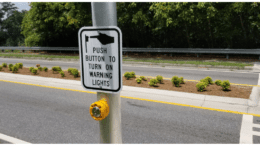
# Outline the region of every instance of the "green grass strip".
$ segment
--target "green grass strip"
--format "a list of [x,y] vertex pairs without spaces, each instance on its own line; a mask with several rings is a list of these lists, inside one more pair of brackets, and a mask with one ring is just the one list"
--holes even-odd
[[234,63],[221,61],[219,62],[211,62],[195,61],[179,61],[163,60],[159,60],[143,59],[123,59],[123,61],[127,61],[140,62],[145,62],[158,63],[162,63],[179,64],[188,64],[205,65],[222,66],[235,66],[242,67],[249,66],[253,66],[253,64],[241,63]]

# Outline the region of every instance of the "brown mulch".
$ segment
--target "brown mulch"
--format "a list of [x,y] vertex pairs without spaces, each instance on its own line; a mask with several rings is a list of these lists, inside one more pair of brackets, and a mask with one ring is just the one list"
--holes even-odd
[[[230,89],[226,91],[223,91],[221,87],[214,84],[212,85],[207,86],[205,90],[202,92],[197,91],[196,85],[197,83],[198,82],[186,81],[185,84],[180,84],[180,87],[174,87],[170,80],[164,80],[162,84],[158,83],[156,87],[149,86],[148,83],[151,79],[149,77],[147,81],[142,81],[142,83],[138,85],[134,77],[128,80],[127,81],[125,77],[123,77],[123,85],[148,88],[154,89],[158,89],[176,91],[192,93],[208,95],[212,95],[228,97],[233,97],[238,98],[249,99],[252,89],[252,87],[248,86],[246,86],[230,85]],[[18,70],[18,71],[19,72],[14,74],[19,74],[37,76],[66,79],[75,80],[81,81],[79,80],[81,80],[80,76],[76,78],[67,71],[64,71],[65,75],[65,77],[61,77],[61,75],[57,72],[52,73],[54,72],[52,70],[48,70],[47,72],[38,70],[37,74],[35,75],[29,71],[29,68],[23,67],[23,68]],[[12,71],[9,71],[8,68],[3,68],[0,72],[12,73]]]

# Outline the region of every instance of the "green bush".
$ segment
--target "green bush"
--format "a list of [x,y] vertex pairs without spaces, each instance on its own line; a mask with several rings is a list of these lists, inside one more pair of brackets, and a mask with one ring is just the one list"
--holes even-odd
[[158,82],[158,80],[156,79],[150,79],[150,82],[147,83],[151,86],[156,86],[156,85]]
[[32,71],[34,68],[35,67],[30,67],[29,69],[31,73]]
[[180,84],[184,84],[185,83],[183,79],[183,77],[178,78],[180,79]]
[[147,78],[143,77],[145,76],[140,76],[141,79],[145,81],[147,81]]
[[4,67],[7,67],[7,63],[2,63],[3,68]]
[[2,70],[2,66],[0,66],[0,72]]
[[33,68],[31,72],[34,74],[37,74],[37,69],[35,68]]
[[126,79],[128,80],[132,77],[130,73],[129,72],[125,72],[124,75],[124,77],[128,78]]
[[15,73],[19,72],[18,71],[19,66],[18,65],[14,65],[12,68],[12,72]]
[[141,78],[137,78],[136,80],[139,85],[142,81],[142,79]]
[[224,80],[221,85],[221,88],[222,86],[223,90],[228,90],[226,89],[230,88],[230,84],[229,80]]
[[208,81],[209,84],[213,84],[213,81],[211,77],[207,76],[206,78],[205,76],[205,80],[209,80]]
[[63,78],[65,75],[63,71],[58,72],[60,73]]
[[200,82],[196,84],[196,86],[198,89],[198,91],[202,92],[207,86],[208,85],[204,82]]
[[162,83],[163,81],[163,77],[159,75],[157,75],[156,78],[159,83]]
[[22,68],[21,69],[23,68],[23,63],[18,63],[18,68]]
[[137,77],[135,75],[135,72],[132,71],[131,73],[130,71],[131,78]]
[[12,71],[13,64],[9,64],[8,66],[10,71]]
[[76,68],[68,68],[68,73],[71,73],[71,69],[72,70]]
[[38,67],[38,70],[42,71],[42,67]]
[[78,77],[79,71],[78,73],[78,69],[72,69],[71,72],[74,76],[74,78]]
[[177,87],[179,87],[179,85],[181,81],[180,77],[179,79],[178,76],[173,76],[171,80],[171,81],[173,84],[174,85]]
[[215,80],[215,84],[219,86],[223,83],[222,82],[221,80]]
[[46,73],[48,70],[48,68],[47,67],[43,67],[43,69]]
[[205,78],[203,79],[201,79],[200,82],[204,82],[207,87],[209,85],[209,81]]
[[57,66],[53,66],[52,68],[53,72],[56,71],[62,71],[61,67]]

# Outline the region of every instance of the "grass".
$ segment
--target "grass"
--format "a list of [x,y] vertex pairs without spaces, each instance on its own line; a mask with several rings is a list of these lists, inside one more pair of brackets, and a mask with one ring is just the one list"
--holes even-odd
[[[204,65],[221,66],[235,66],[243,68],[246,66],[253,66],[253,64],[247,63],[235,63],[222,61],[218,62],[210,62],[198,61],[194,61],[170,60],[149,59],[136,59],[130,58],[132,59],[126,59],[126,58],[122,60],[125,61],[143,62],[160,63],[180,64],[187,64]],[[5,52],[9,52],[11,53],[1,53],[0,51],[0,57],[14,57],[18,58],[29,57],[49,58],[57,58],[74,59],[79,59],[79,56],[65,56],[59,55],[61,56],[55,55],[41,55],[35,54],[31,55],[20,53],[22,54],[14,54],[22,51],[20,50],[14,50],[14,52],[10,52],[12,51],[10,50],[5,50]]]
[[242,68],[246,66],[253,66],[253,64],[241,63],[234,63],[221,61],[219,62],[212,62],[196,61],[183,61],[161,60],[145,59],[123,59],[123,61],[127,61],[142,62],[160,63],[164,63],[177,64],[190,64],[201,65],[205,65],[222,66],[235,66],[242,67]]

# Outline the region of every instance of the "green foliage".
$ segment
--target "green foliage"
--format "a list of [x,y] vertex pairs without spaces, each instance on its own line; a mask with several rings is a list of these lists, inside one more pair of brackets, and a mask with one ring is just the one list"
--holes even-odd
[[38,70],[42,71],[42,67],[38,67]]
[[225,90],[229,89],[230,88],[230,84],[229,80],[224,80],[221,85],[222,89]]
[[63,78],[65,75],[63,71],[58,72],[60,73]]
[[0,66],[0,72],[2,70],[2,66]]
[[198,90],[198,91],[202,92],[207,86],[208,85],[204,82],[200,82],[196,84],[196,86]]
[[208,86],[209,85],[209,81],[205,78],[203,79],[201,79],[200,82],[204,82],[206,86],[207,85]]
[[33,68],[31,71],[32,73],[36,75],[37,74],[37,70],[39,69]]
[[12,68],[12,72],[15,73],[19,72],[18,71],[19,66],[18,65],[14,65]]
[[137,83],[139,84],[143,81],[142,80],[141,78],[136,78]]
[[2,63],[3,68],[4,67],[7,67],[7,63]]
[[141,79],[145,81],[147,81],[147,78],[143,77],[145,76],[140,76],[140,80]]
[[23,63],[18,63],[18,67],[22,69],[23,67]]
[[132,71],[131,73],[130,71],[131,78],[137,77],[135,75],[135,72]]
[[162,83],[163,81],[163,77],[159,75],[157,75],[156,78],[159,83]]
[[13,64],[9,64],[8,66],[10,71],[12,71]]
[[132,76],[129,72],[125,72],[124,74],[124,78],[125,76],[128,81]]
[[68,73],[71,73],[71,70],[75,68],[68,68]]
[[30,67],[29,69],[31,73],[32,71],[34,68],[35,67]]
[[182,76],[181,78],[180,76],[180,84],[184,84],[185,83]]
[[73,74],[75,78],[78,77],[79,71],[78,73],[78,69],[73,69],[71,70],[72,76]]
[[75,35],[80,27],[87,26],[92,26],[91,17],[91,2],[31,2],[30,4],[31,8],[28,12],[24,17],[21,27],[22,29],[22,33],[25,37],[25,46],[62,46],[71,47],[76,46],[78,42],[77,38],[71,38],[71,35]]
[[46,73],[48,70],[48,68],[47,67],[43,67],[43,69]]
[[151,86],[156,86],[156,85],[158,82],[158,80],[156,79],[150,79],[150,82],[147,83]]
[[206,81],[207,79],[209,84],[213,84],[214,83],[211,77],[210,78],[209,76],[205,77]]
[[215,84],[219,86],[223,83],[222,82],[221,80],[215,80]]
[[173,76],[171,80],[171,81],[173,84],[174,85],[177,87],[179,87],[180,82],[181,84],[181,80],[182,79],[178,78],[178,76]]
[[61,67],[57,66],[53,66],[52,68],[53,72],[56,71],[62,71]]

